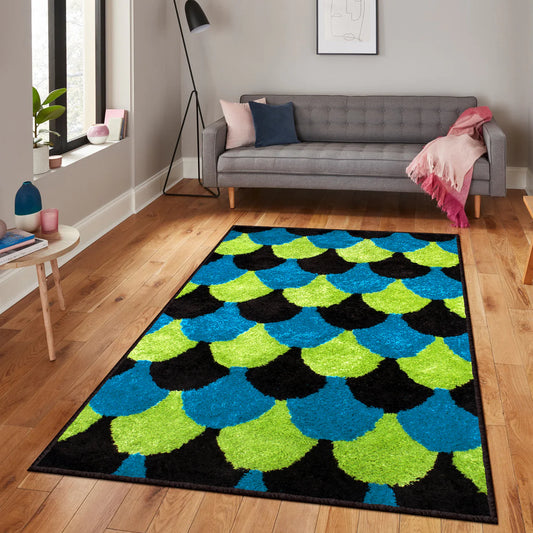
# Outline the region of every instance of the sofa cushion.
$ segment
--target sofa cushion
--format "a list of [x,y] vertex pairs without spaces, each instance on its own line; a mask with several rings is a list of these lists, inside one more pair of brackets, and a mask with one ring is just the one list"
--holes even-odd
[[[259,148],[247,147],[233,149],[222,154],[218,160],[218,173],[250,173],[356,176],[379,177],[407,177],[405,169],[422,148],[424,144],[392,143],[336,143],[309,142],[297,144]],[[474,179],[489,180],[489,167],[487,157],[481,157],[474,167]]]
[[292,102],[280,105],[273,105],[263,104],[253,101],[249,103],[253,119],[256,137],[255,146],[262,147],[295,143],[300,142],[296,134],[294,119],[294,110]]

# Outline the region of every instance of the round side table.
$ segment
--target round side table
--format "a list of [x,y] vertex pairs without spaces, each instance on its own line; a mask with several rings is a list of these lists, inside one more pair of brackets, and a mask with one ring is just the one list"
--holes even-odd
[[46,282],[45,263],[50,261],[55,285],[57,290],[59,306],[61,310],[65,310],[65,301],[61,287],[59,270],[58,266],[57,259],[75,248],[78,244],[80,240],[80,235],[78,230],[74,227],[63,225],[59,225],[58,232],[53,234],[36,235],[48,241],[48,247],[44,248],[0,266],[0,270],[5,270],[35,265],[36,267],[44,322],[50,362],[56,360],[52,327]]

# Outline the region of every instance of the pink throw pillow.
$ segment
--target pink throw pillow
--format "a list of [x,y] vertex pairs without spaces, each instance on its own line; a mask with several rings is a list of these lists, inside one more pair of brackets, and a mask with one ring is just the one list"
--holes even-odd
[[[226,150],[227,149],[250,145],[254,144],[256,138],[252,114],[248,103],[233,103],[221,99],[220,102],[227,125]],[[260,98],[254,102],[266,104],[266,98]]]

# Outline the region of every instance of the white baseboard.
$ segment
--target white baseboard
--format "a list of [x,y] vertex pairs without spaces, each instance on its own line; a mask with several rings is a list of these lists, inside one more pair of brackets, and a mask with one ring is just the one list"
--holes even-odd
[[527,194],[532,195],[533,195],[533,172],[529,169],[527,169],[525,191],[526,189]]
[[[168,169],[164,169],[140,185],[127,191],[75,224],[80,233],[80,244],[68,254],[58,259],[59,266],[64,264],[123,221],[131,215],[138,212],[149,204],[162,194],[162,189]],[[0,272],[0,315],[25,296],[38,287],[35,270],[34,268],[23,268]],[[174,163],[167,187],[171,187],[181,180],[183,175],[183,160],[178,160]],[[47,263],[47,275],[50,274],[50,267]]]
[[528,171],[527,167],[507,167],[506,172],[506,187],[509,189],[525,189],[527,184],[527,175]]
[[[181,159],[182,163],[182,174],[183,178],[188,179],[198,179],[198,172],[197,157],[184,157]],[[201,176],[201,168],[200,170],[200,178]]]

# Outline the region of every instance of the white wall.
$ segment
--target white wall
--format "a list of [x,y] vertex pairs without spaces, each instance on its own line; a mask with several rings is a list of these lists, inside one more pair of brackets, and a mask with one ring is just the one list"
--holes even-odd
[[[509,166],[527,166],[527,115],[524,108],[528,93],[524,78],[526,37],[531,32],[526,15],[529,2],[525,0],[506,2],[499,0],[447,0],[443,2],[427,0],[378,1],[379,54],[375,56],[336,56],[316,55],[316,2],[312,0],[225,0],[199,0],[212,24],[208,31],[194,35],[186,33],[205,116],[210,121],[222,115],[218,102],[219,98],[236,100],[244,92],[279,92],[357,94],[427,94],[476,95],[480,104],[490,106],[496,118],[509,136]],[[193,155],[193,136],[188,134],[185,155]],[[188,76],[183,65],[182,76],[184,81],[182,98],[186,97]]]

